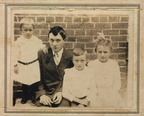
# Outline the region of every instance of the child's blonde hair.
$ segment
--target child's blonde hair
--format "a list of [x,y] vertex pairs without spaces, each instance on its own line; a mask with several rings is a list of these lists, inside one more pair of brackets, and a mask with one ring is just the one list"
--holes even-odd
[[25,18],[23,18],[20,22],[20,30],[22,30],[22,26],[25,24],[32,24],[34,29],[35,27],[34,22],[31,18],[27,17]]
[[104,37],[104,35],[102,36],[99,35],[96,41],[95,42],[95,51],[97,51],[97,49],[98,45],[107,46],[111,49],[109,50],[112,50],[112,41],[111,40]]

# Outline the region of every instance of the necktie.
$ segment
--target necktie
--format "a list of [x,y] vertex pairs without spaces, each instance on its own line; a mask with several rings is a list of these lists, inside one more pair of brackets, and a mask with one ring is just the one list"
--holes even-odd
[[59,63],[59,56],[57,52],[56,51],[54,56],[56,65],[60,64]]

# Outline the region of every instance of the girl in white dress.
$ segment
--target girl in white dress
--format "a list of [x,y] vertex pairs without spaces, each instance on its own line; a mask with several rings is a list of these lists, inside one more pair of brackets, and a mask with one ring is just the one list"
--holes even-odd
[[30,18],[23,18],[20,23],[20,28],[22,35],[14,42],[13,47],[13,52],[14,62],[13,60],[14,66],[15,80],[22,83],[22,87],[23,93],[21,103],[24,104],[28,101],[28,99],[32,97],[34,94],[34,90],[36,86],[36,82],[40,81],[40,73],[39,68],[38,55],[37,57],[38,52],[42,47],[43,51],[45,47],[43,46],[46,46],[42,44],[42,41],[35,36],[33,34],[35,28],[33,20]]
[[109,58],[111,51],[112,47],[112,43],[111,40],[104,38],[104,36],[102,37],[99,36],[99,37],[96,42],[96,46],[95,50],[97,54],[98,59],[94,60],[87,65],[95,71],[95,80],[93,81],[95,84],[95,86],[93,88],[93,93],[94,93],[91,99],[90,106],[90,107],[103,108],[118,108],[122,107],[123,101],[118,91],[121,87],[121,82],[120,69],[118,64],[115,60],[109,59]]

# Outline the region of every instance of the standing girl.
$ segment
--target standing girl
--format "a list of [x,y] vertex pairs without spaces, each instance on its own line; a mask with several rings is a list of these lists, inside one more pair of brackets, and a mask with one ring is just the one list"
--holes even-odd
[[39,69],[38,56],[37,54],[40,49],[40,48],[44,48],[44,46],[42,43],[42,41],[35,36],[33,34],[35,28],[33,20],[30,18],[23,18],[20,23],[20,30],[22,34],[14,43],[14,50],[13,48],[14,54],[14,73],[15,73],[17,78],[15,80],[22,83],[22,87],[23,93],[21,103],[24,104],[31,98],[34,97],[35,94],[36,82],[40,81],[40,73]]

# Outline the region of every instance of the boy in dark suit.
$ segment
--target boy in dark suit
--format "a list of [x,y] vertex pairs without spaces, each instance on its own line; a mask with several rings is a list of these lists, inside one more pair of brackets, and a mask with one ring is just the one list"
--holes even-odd
[[65,32],[62,27],[56,26],[52,28],[51,29],[48,34],[48,39],[49,37],[48,43],[49,41],[50,48],[48,48],[48,52],[49,53],[45,54],[41,51],[38,53],[38,57],[40,65],[41,81],[39,85],[38,90],[36,93],[36,103],[35,103],[37,106],[44,105],[52,107],[63,106],[69,106],[69,101],[62,97],[62,87],[63,83],[64,69],[73,67],[72,59],[72,55],[71,52],[63,48],[63,46],[65,42],[66,34],[65,36]]

